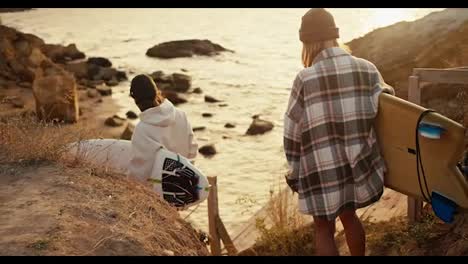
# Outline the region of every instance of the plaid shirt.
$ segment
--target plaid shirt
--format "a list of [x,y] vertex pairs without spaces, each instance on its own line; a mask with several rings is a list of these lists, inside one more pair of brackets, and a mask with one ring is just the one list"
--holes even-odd
[[366,60],[354,57],[341,48],[334,47],[323,50],[315,59],[312,66],[301,71],[294,81],[284,121],[284,149],[291,171],[287,179],[298,180],[299,210],[304,213],[333,220],[346,208],[356,209],[367,206],[379,200],[383,192],[383,178],[386,168],[378,145],[372,123],[378,111],[378,97],[383,90],[394,94],[393,88],[385,84],[377,68]]

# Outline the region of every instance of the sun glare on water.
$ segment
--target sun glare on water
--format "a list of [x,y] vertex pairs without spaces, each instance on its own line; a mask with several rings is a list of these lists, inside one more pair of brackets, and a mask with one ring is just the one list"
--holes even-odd
[[408,9],[396,9],[390,8],[388,9],[383,9],[375,10],[375,13],[369,17],[370,23],[371,24],[376,27],[379,27],[388,25],[393,24],[400,21],[405,20],[409,17],[411,17],[414,13],[412,10]]
[[443,8],[385,8],[330,8],[331,13],[334,15],[337,25],[341,28],[342,37],[344,41],[349,41],[355,38],[378,28],[388,26],[403,21],[413,21],[422,17],[432,12],[443,10]]

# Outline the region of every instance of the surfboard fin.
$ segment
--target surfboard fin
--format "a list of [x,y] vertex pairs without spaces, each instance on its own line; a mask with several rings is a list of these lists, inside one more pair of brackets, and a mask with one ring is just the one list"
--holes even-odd
[[431,202],[432,206],[432,208],[436,216],[446,223],[452,223],[454,219],[454,216],[457,211],[458,206],[455,202],[448,198],[443,195],[436,192],[432,192]]

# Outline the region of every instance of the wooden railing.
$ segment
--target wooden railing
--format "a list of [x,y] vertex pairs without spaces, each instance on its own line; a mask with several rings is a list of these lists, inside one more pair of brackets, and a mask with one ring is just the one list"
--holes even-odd
[[[424,82],[428,83],[449,84],[468,84],[468,67],[461,67],[459,68],[438,69],[426,68],[417,68],[413,69],[413,74],[409,77],[408,90],[408,100],[416,104],[420,105],[423,86],[419,85]],[[408,197],[408,210],[407,210],[409,222],[414,222],[420,220],[423,203],[421,200],[412,197]],[[464,117],[466,123],[468,117]]]
[[209,184],[211,185],[209,194],[208,199],[208,211],[209,233],[210,237],[209,240],[211,255],[218,256],[222,254],[221,240],[229,256],[230,255],[237,255],[237,250],[228,233],[224,224],[219,216],[218,197],[217,181],[217,177],[208,177]]

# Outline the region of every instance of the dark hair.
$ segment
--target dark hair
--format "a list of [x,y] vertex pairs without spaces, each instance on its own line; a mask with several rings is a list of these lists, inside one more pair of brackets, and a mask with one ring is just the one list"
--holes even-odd
[[141,74],[134,77],[131,82],[130,92],[130,96],[134,99],[137,105],[142,112],[150,108],[155,107],[162,103],[163,99],[164,99],[161,94],[159,90],[153,80],[149,75]]

